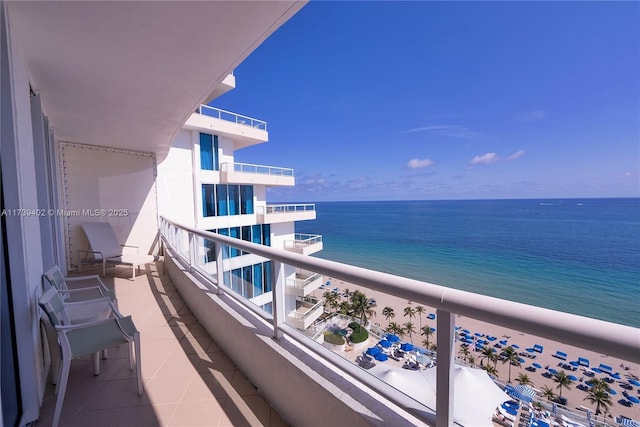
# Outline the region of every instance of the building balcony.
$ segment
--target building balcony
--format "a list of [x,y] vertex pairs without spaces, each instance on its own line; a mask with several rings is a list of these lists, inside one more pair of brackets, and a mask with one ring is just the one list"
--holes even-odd
[[296,300],[296,310],[286,316],[286,323],[295,328],[303,330],[306,329],[314,323],[322,314],[324,310],[324,306],[322,301],[316,298],[310,297],[306,297]]
[[258,207],[257,212],[257,219],[259,224],[268,224],[299,221],[306,220],[316,220],[316,215],[315,204],[284,204],[280,205],[270,205]]
[[322,235],[302,234],[296,233],[294,236],[294,240],[285,240],[285,250],[305,255],[309,255],[323,250]]
[[290,295],[294,295],[298,297],[304,297],[320,287],[322,284],[325,277],[321,274],[299,269],[295,274],[295,278],[288,279],[286,283],[287,284],[285,292]]
[[270,186],[295,186],[294,170],[289,168],[285,168],[252,164],[240,163],[222,163],[220,166],[220,178],[222,183],[233,184],[256,184]]
[[189,117],[183,128],[207,132],[211,132],[232,139],[234,144],[234,149],[242,148],[268,141],[267,122],[247,116],[224,110],[206,105],[201,105],[196,112]]
[[206,99],[205,104],[217,98],[231,90],[236,88],[236,80],[233,71],[227,75],[224,79]]

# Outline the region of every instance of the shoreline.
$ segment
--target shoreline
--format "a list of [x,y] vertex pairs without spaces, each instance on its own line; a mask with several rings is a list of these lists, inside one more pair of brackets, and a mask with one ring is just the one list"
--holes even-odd
[[[470,331],[473,336],[476,332],[498,338],[490,345],[507,338],[507,345],[517,344],[520,352],[537,344],[542,345],[544,349],[542,353],[536,353],[536,359],[524,358],[525,363],[520,366],[511,366],[511,382],[517,385],[516,378],[523,372],[533,381],[532,387],[539,391],[545,386],[551,387],[558,394],[557,384],[551,379],[543,376],[547,367],[565,371],[569,375],[573,375],[578,379],[567,389],[562,389],[562,397],[567,399],[567,407],[579,413],[579,407],[590,408],[595,415],[595,404],[583,399],[588,393],[575,387],[588,379],[580,368],[572,372],[562,368],[559,364],[566,364],[581,357],[589,360],[591,367],[597,367],[602,363],[611,366],[614,372],[619,372],[622,377],[622,381],[626,381],[628,375],[640,378],[640,365],[606,355],[572,346],[505,327],[461,316],[455,315],[455,325]],[[416,308],[418,304],[344,281],[326,277],[324,282],[331,281],[330,289],[339,288],[341,292],[359,290],[376,301],[375,316],[369,319],[370,323],[385,329],[389,323],[381,311],[386,307],[393,308],[395,316],[388,321],[401,324],[411,321],[418,332],[412,335],[414,344],[422,347],[423,336],[419,335],[420,321],[416,316],[412,319],[404,316],[404,308],[410,305]],[[640,421],[640,404],[632,404],[629,408],[619,403],[623,390],[617,380],[609,386],[618,393],[611,396],[612,403],[607,412],[616,417],[621,415]],[[508,365],[497,361],[498,379],[505,384],[508,379]],[[432,307],[424,306],[425,312],[422,316],[422,326],[436,327],[436,320],[428,320],[425,316],[436,311]],[[474,365],[479,368],[481,359],[480,352],[471,351],[470,345],[470,354],[476,359]],[[456,339],[455,348],[456,360],[462,361],[460,355],[461,342]],[[565,362],[552,356],[558,351],[568,354]],[[543,366],[534,372],[526,370],[533,362]],[[640,399],[640,387],[635,387],[628,393]],[[429,339],[430,343],[436,343],[437,330]],[[314,291],[321,297],[327,289]],[[410,342],[409,337],[405,335],[401,340]],[[538,398],[544,399],[539,394]],[[614,418],[608,418],[613,422]]]

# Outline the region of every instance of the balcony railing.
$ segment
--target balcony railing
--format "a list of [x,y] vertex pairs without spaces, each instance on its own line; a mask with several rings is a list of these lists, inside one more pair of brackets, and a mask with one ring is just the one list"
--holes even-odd
[[318,243],[322,243],[322,235],[300,234],[296,233],[294,236],[294,240],[285,240],[285,249],[293,248],[298,249],[302,249],[307,247]]
[[264,207],[258,207],[258,214],[265,214],[269,215],[274,214],[280,214],[302,212],[315,211],[315,204],[283,204],[279,205],[268,205]]
[[267,131],[267,122],[242,115],[217,108],[206,105],[201,105],[198,109],[198,113],[204,115],[231,122]]
[[220,167],[222,172],[233,172],[251,174],[256,174],[274,176],[281,176],[294,177],[294,170],[289,168],[276,167],[270,166],[242,163],[222,163]]
[[271,303],[276,309],[271,316],[223,286],[217,286],[217,279],[207,274],[204,278],[217,293],[227,294],[256,314],[271,321],[275,340],[282,339],[284,334],[385,397],[405,408],[410,408],[413,415],[439,427],[453,425],[453,387],[455,316],[459,315],[506,327],[622,359],[634,363],[640,363],[640,345],[637,328],[617,324],[445,287],[322,259],[305,256],[187,227],[161,217],[161,237],[170,252],[181,258],[187,269],[198,271],[198,264],[201,260],[197,253],[198,241],[205,239],[216,242],[216,260],[218,271],[222,271],[222,246],[227,245],[272,260],[274,271],[281,271],[284,264],[310,271],[431,307],[436,309],[437,344],[436,389],[436,408],[428,408],[396,390],[355,365],[320,345],[286,324],[286,316],[284,312],[285,284],[281,275],[275,275]]
[[315,314],[317,310],[322,309],[323,305],[322,301],[321,301],[316,298],[309,297],[305,297],[300,301],[295,301],[299,306],[294,313],[293,311],[289,316],[297,319],[305,319]]
[[304,272],[300,273],[296,272],[296,278],[287,280],[287,285],[292,287],[299,288],[303,288],[310,285],[317,280],[323,277],[321,274],[310,272]]

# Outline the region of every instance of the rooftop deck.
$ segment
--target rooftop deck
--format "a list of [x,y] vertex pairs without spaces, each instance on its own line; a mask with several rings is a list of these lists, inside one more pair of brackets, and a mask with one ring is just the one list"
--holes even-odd
[[[101,375],[93,376],[92,360],[88,357],[73,361],[63,408],[60,426],[92,425],[155,426],[177,426],[196,425],[219,426],[287,426],[284,421],[211,338],[185,304],[167,276],[162,274],[162,264],[149,266],[146,274],[141,273],[134,281],[130,280],[130,270],[126,268],[111,269],[104,280],[107,285],[115,289],[120,311],[124,314],[131,314],[141,334],[142,350],[142,368],[145,393],[139,397],[136,392],[135,373],[128,370],[128,354],[125,346],[110,349],[108,359],[101,362]],[[37,426],[50,426],[55,404],[54,385],[48,384]]]

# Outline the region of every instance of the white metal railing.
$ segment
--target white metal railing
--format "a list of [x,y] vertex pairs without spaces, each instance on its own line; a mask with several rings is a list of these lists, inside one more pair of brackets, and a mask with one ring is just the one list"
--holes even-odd
[[450,288],[415,280],[260,245],[184,226],[161,217],[161,236],[166,245],[189,266],[196,267],[200,259],[197,254],[197,242],[203,238],[215,242],[217,271],[222,271],[222,246],[227,245],[271,260],[273,264],[272,273],[273,289],[272,293],[273,315],[267,315],[245,299],[239,298],[224,286],[218,286],[212,275],[207,278],[219,293],[227,293],[254,312],[272,321],[274,339],[280,339],[285,333],[290,337],[391,400],[408,407],[415,405],[414,401],[369,375],[361,369],[288,327],[285,323],[283,265],[315,272],[336,279],[388,294],[436,309],[437,344],[438,352],[435,419],[436,427],[454,425],[452,412],[453,388],[455,314],[506,327],[622,359],[634,363],[640,363],[640,347],[639,332],[637,328],[552,310]]
[[229,172],[231,171],[240,173],[257,174],[273,176],[281,176],[294,177],[294,169],[262,165],[243,163],[221,163],[221,172]]
[[308,272],[308,277],[301,279],[296,277],[295,279],[290,279],[287,281],[287,285],[292,287],[299,288],[303,288],[309,285],[318,279],[322,278],[322,275],[318,273]]
[[258,207],[258,213],[262,215],[267,214],[279,214],[301,212],[311,211],[315,211],[315,204],[281,204],[277,205],[270,205],[262,206]]
[[322,235],[302,234],[296,233],[294,236],[294,240],[285,240],[285,248],[295,248],[299,249],[307,247],[318,243],[322,243]]
[[206,105],[201,105],[198,109],[198,113],[223,120],[228,121],[262,130],[267,131],[267,122],[217,108]]

